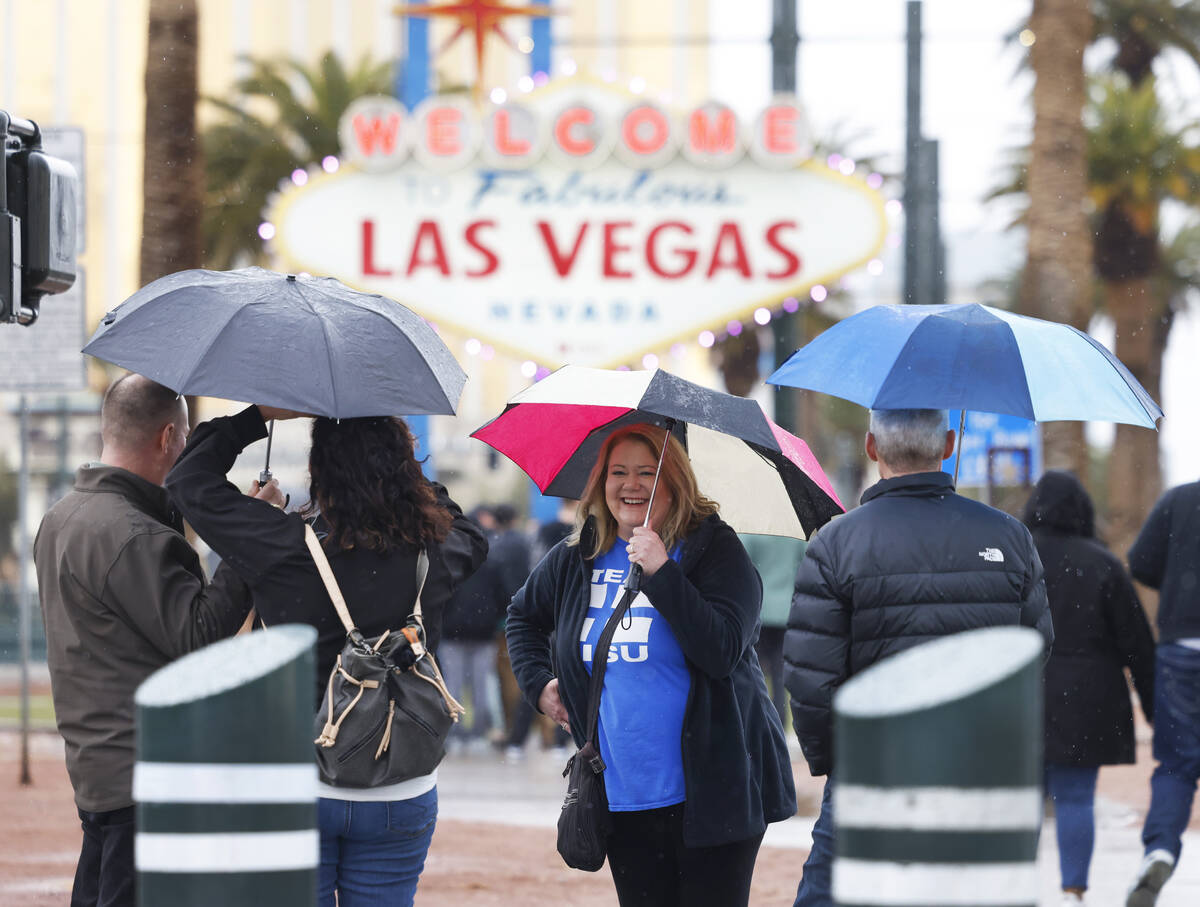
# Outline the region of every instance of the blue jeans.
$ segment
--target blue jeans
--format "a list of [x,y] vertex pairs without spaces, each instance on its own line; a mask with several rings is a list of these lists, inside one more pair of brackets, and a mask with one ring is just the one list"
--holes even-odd
[[437,788],[412,799],[387,802],[354,801],[320,798],[318,802],[318,825],[320,833],[320,861],[318,881],[318,904],[322,907],[333,907],[336,890],[338,907],[411,907],[433,834],[437,813]]
[[831,799],[833,780],[831,775],[825,783],[819,815],[812,832],[813,844],[803,868],[794,907],[832,907],[832,866],[834,858],[834,823]]
[[1046,793],[1054,803],[1062,888],[1087,889],[1090,862],[1094,846],[1094,796],[1099,768],[1094,766],[1086,767],[1047,763],[1044,770]]
[[1142,836],[1145,851],[1166,850],[1178,860],[1181,848],[1181,836],[1189,821],[1200,770],[1200,651],[1168,642],[1157,647],[1155,678],[1155,704],[1153,754],[1158,763],[1151,780],[1151,801]]

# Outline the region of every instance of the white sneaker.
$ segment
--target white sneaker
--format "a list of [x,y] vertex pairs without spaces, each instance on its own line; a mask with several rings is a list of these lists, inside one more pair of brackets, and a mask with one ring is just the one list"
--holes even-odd
[[1082,895],[1076,892],[1064,891],[1062,895],[1061,907],[1078,907],[1085,903]]
[[510,763],[514,763],[522,761],[524,757],[524,748],[515,746],[508,746],[505,750],[504,757],[504,761]]
[[1147,854],[1144,858],[1134,883],[1127,897],[1126,907],[1154,907],[1161,889],[1173,871],[1175,859],[1170,853],[1164,850],[1154,850]]

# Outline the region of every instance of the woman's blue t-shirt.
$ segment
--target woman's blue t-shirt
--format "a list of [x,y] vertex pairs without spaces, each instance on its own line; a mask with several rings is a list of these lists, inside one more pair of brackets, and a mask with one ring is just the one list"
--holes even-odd
[[[692,679],[683,654],[669,623],[654,608],[644,593],[639,593],[616,630],[609,649],[598,723],[599,747],[606,766],[605,785],[611,811],[651,810],[679,803],[686,799],[682,762],[681,734]],[[619,539],[610,550],[594,559],[589,610],[581,631],[580,650],[586,669],[591,672],[594,648],[622,593],[621,587],[630,566],[625,546]]]

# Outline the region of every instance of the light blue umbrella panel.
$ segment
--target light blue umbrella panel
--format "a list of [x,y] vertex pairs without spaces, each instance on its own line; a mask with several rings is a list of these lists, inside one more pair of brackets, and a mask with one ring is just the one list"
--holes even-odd
[[980,304],[952,305],[890,305],[873,307],[838,323],[799,349],[767,381],[834,395],[873,409],[931,408],[971,410],[1013,415],[1036,421],[1111,421],[1154,428],[1163,411],[1122,363],[1098,341],[1071,326],[1020,315]]

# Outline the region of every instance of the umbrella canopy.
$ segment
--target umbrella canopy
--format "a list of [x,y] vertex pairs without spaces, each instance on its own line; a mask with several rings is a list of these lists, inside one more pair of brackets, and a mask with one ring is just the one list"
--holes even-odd
[[400,304],[382,296],[354,291],[334,279],[282,274],[254,267],[224,272],[197,269],[177,272],[150,283],[107,314],[82,351],[148,377],[181,394],[201,395],[286,408],[334,418],[453,413],[467,376],[428,323]]
[[1163,411],[1119,360],[1100,343],[1072,326],[1019,315],[979,304],[952,305],[882,305],[865,310],[834,325],[795,353],[767,380],[772,383],[828,393],[874,409],[930,408],[971,410],[1013,415],[1036,421],[1112,421],[1154,428]]
[[687,450],[703,494],[721,503],[721,517],[738,531],[805,538],[843,509],[830,483],[806,444],[768,419],[755,401],[714,391],[658,369],[650,371],[618,371],[566,366],[513,397],[502,414],[472,434],[520,465],[544,493],[574,498],[580,497],[603,442],[616,428],[641,422],[664,426],[674,419],[673,431]]

